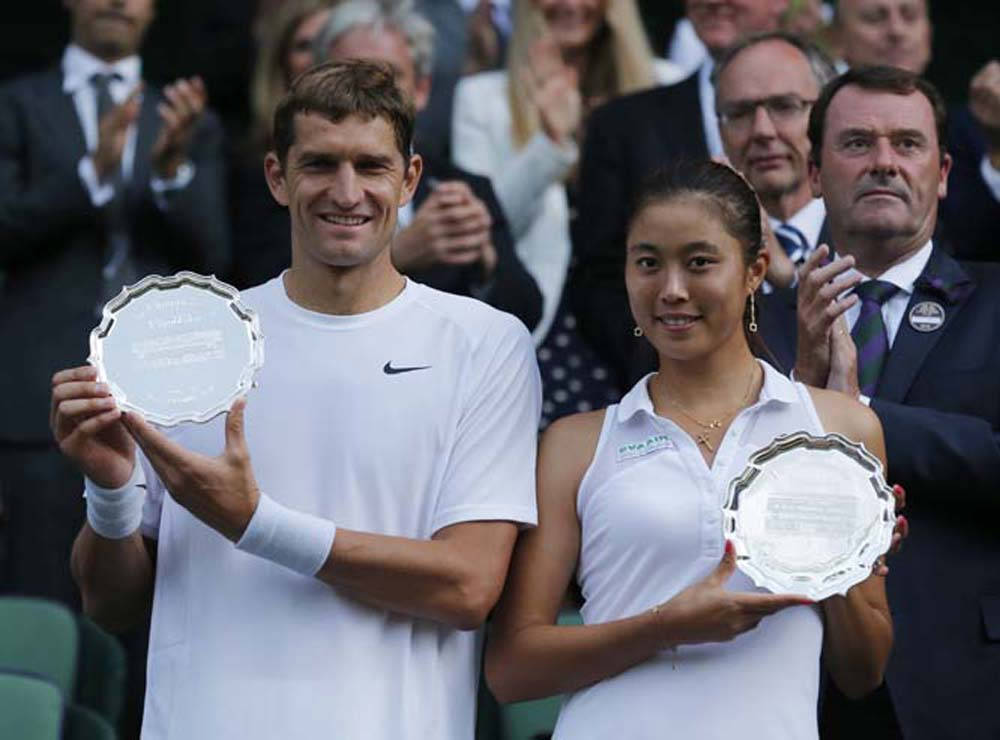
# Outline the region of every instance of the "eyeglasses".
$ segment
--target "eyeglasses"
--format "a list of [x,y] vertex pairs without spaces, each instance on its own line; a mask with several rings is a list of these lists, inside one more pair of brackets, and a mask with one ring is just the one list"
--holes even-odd
[[758,107],[763,106],[771,121],[777,126],[793,122],[801,117],[815,101],[803,99],[794,94],[773,96],[756,100],[737,101],[719,107],[717,114],[720,125],[726,126],[732,129],[748,129],[754,119]]

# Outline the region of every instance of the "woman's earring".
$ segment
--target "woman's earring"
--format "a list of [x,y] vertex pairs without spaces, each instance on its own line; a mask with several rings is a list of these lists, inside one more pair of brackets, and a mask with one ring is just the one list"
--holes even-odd
[[758,326],[756,320],[756,311],[754,294],[750,294],[750,317],[748,325],[748,329],[750,333],[756,333],[758,330]]
[[637,326],[635,326],[632,332],[634,336],[638,338],[643,336],[644,333],[641,327]]

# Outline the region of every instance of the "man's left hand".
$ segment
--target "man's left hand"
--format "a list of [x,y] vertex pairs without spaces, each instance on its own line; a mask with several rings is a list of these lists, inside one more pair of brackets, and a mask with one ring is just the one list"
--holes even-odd
[[889,549],[886,553],[879,557],[875,564],[874,573],[883,577],[888,575],[887,557],[898,553],[902,549],[903,541],[909,536],[909,527],[907,518],[899,513],[906,505],[906,496],[904,487],[896,483],[892,488],[895,504],[896,520]]
[[210,457],[189,451],[167,437],[133,411],[122,415],[123,423],[141,448],[163,483],[176,501],[199,519],[234,542],[241,537],[254,513],[260,494],[253,472],[244,433],[244,412],[246,400],[241,398],[234,402],[227,416],[225,428],[225,449],[219,457]]
[[175,176],[180,165],[187,160],[189,146],[196,126],[206,106],[207,94],[203,81],[198,76],[187,79],[182,78],[164,88],[163,92],[165,100],[158,105],[157,109],[163,124],[152,149],[152,157],[154,169],[157,175],[164,179],[170,179]]

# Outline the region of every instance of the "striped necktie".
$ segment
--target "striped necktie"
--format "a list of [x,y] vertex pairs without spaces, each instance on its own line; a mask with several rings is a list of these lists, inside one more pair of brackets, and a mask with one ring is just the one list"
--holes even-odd
[[[99,316],[104,303],[116,295],[123,285],[134,281],[136,274],[130,255],[130,241],[128,219],[126,208],[126,182],[121,162],[109,177],[114,193],[105,208],[105,216],[108,240],[106,247],[102,269],[102,285],[96,312]],[[115,106],[110,93],[111,83],[121,81],[122,76],[116,72],[96,73],[89,78],[95,92],[98,127],[102,118]]]
[[857,349],[858,379],[860,392],[869,397],[874,396],[889,349],[888,337],[881,310],[885,302],[900,290],[898,286],[885,281],[871,280],[862,283],[855,288],[855,292],[861,300],[860,313],[851,333]]
[[780,223],[775,230],[775,235],[792,262],[797,265],[803,263],[811,252],[808,241],[805,236],[798,228],[787,223]]

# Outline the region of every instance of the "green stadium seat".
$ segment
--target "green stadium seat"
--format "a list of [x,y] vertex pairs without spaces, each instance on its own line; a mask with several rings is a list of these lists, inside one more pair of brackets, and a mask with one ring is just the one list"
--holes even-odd
[[77,622],[72,612],[58,604],[40,599],[16,597],[2,597],[0,601],[0,670],[36,675],[49,680],[60,692],[64,700],[70,701],[74,694],[79,643]]
[[63,702],[60,690],[55,684],[44,679],[29,675],[12,673],[0,673],[0,738],[23,740],[60,740],[63,706]]

